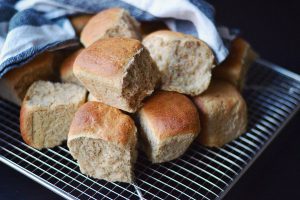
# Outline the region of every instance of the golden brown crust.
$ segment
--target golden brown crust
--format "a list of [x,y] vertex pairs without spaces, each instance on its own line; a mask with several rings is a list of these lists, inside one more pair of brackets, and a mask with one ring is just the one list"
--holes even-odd
[[92,15],[85,14],[87,15],[82,15],[74,16],[70,17],[71,23],[75,30],[77,34],[80,34],[83,29],[88,22],[92,17]]
[[184,95],[175,92],[159,91],[153,96],[148,99],[145,103],[139,114],[147,121],[149,125],[151,130],[155,133],[158,139],[162,140],[174,136],[193,133],[198,134],[200,130],[200,122],[198,113],[196,108],[190,99],[189,99]]
[[[95,15],[91,18],[83,29],[81,33],[80,39],[82,43],[85,47],[89,46],[96,41],[101,38],[121,36],[138,39],[140,39],[140,33],[139,23],[133,18],[130,15],[126,10],[119,8],[112,8],[110,9],[104,10]],[[126,33],[127,30],[132,33],[128,35]],[[117,35],[111,35],[113,31]],[[125,32],[122,28],[125,28]]]
[[203,93],[195,97],[193,97],[195,103],[202,112],[199,113],[205,115],[209,114],[213,110],[217,110],[221,108],[221,106],[226,108],[225,111],[227,111],[231,109],[237,101],[242,99],[241,95],[240,94],[232,84],[226,81],[214,79],[211,83],[208,89]]
[[60,74],[63,78],[63,76],[67,76],[71,73],[73,73],[73,65],[77,56],[78,56],[83,49],[80,49],[76,51],[70,55],[65,59],[64,60],[61,65],[60,70]]
[[27,111],[25,106],[22,105],[21,107],[20,114],[20,132],[22,137],[26,144],[31,145],[32,145],[33,141],[32,140],[32,130],[28,130],[28,129],[33,126],[29,126],[28,124],[32,124],[32,116],[29,115],[30,112]]
[[230,53],[224,62],[223,62],[213,70],[213,76],[230,82],[234,85],[239,89],[242,89],[242,85],[245,77],[245,75],[249,66],[257,57],[257,55],[251,50],[251,46],[244,39],[240,38],[236,38],[232,43],[230,51]]
[[[111,8],[98,13],[91,18],[86,25],[83,30],[82,30],[80,39],[83,44],[88,44],[84,46],[89,46],[90,43],[91,45],[96,38],[101,38],[101,36],[105,34],[107,30],[116,24],[122,15],[123,11],[125,10],[118,8]],[[99,21],[101,24],[101,26],[99,26]]]
[[90,101],[81,106],[76,113],[71,125],[68,137],[68,141],[81,137],[88,137],[96,139],[101,139],[110,142],[115,143],[122,146],[132,145],[135,141],[135,137],[136,129],[134,122],[129,116],[123,113],[119,110],[115,108],[106,105],[99,102]]
[[247,109],[246,104],[244,100],[236,88],[230,83],[226,81],[214,79],[211,83],[208,89],[203,93],[193,98],[194,102],[199,110],[200,119],[202,124],[202,129],[197,139],[202,145],[220,147],[226,143],[237,137],[246,130],[247,122]]
[[74,64],[74,70],[76,76],[76,70],[79,74],[81,70],[87,72],[95,74],[106,77],[122,74],[123,70],[126,65],[143,46],[138,40],[125,38],[107,38],[105,39],[101,39],[82,51],[77,57]]
[[212,80],[210,85],[208,89],[201,94],[196,97],[202,98],[200,97],[205,96],[205,99],[209,102],[213,100],[218,100],[221,96],[223,100],[224,99],[234,99],[237,97],[235,96],[240,96],[240,94],[234,87],[231,83],[227,82],[228,81],[213,79],[215,80]]

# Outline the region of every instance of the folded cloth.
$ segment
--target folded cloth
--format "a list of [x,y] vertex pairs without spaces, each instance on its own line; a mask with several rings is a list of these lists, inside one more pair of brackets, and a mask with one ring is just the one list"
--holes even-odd
[[127,9],[138,21],[155,21],[160,20],[165,22],[171,30],[185,33],[193,35],[206,42],[212,49],[216,57],[216,61],[220,62],[224,60],[228,54],[228,50],[224,45],[214,24],[214,10],[212,6],[203,0],[100,0],[18,0],[0,0],[0,78],[11,69],[21,66],[32,59],[37,55],[47,50],[52,50],[67,47],[78,44],[78,39],[72,26],[66,16],[83,13],[95,13],[108,8],[115,7],[121,7]]

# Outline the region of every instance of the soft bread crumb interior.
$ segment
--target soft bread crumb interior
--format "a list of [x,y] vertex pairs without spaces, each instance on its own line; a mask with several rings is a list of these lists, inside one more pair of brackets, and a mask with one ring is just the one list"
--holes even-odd
[[128,112],[135,112],[140,106],[143,99],[148,95],[152,93],[158,80],[159,80],[160,74],[155,64],[151,58],[149,53],[145,48],[141,48],[132,58],[127,64],[124,68],[119,82],[115,84],[108,83],[108,81],[101,79],[98,75],[86,72],[83,69],[79,74],[77,71],[76,75],[83,83],[97,100],[108,105],[115,107]]
[[122,15],[118,24],[113,27],[112,28],[107,30],[104,36],[104,38],[119,37],[130,38],[134,38],[139,39],[141,36],[137,33],[139,33],[139,24],[130,16],[128,12],[124,11],[123,13],[122,11]]
[[86,98],[86,90],[82,87],[74,84],[68,83],[54,83],[43,81],[39,81],[34,83],[34,89],[31,90],[29,95],[26,100],[28,104],[28,105],[32,106],[47,107],[62,106],[77,103],[81,100]]
[[126,99],[129,104],[129,107],[135,109],[139,107],[141,102],[144,98],[146,96],[152,93],[154,89],[156,83],[159,77],[159,73],[155,65],[152,60],[148,51],[142,48],[135,56],[132,61],[128,63],[128,67],[126,67],[127,70],[125,74],[123,79],[122,92],[122,96]]
[[133,180],[133,164],[135,163],[137,151],[134,149],[129,148],[125,149],[121,148],[116,145],[100,139],[96,139],[81,137],[69,141],[68,146],[74,158],[78,161],[80,168],[81,172],[89,176],[96,178],[114,182],[114,181],[127,182],[131,183]]
[[74,84],[64,83],[65,84],[58,83],[54,83],[43,81],[38,81],[31,86],[25,98],[26,98],[22,106],[27,114],[31,119],[23,119],[28,121],[32,120],[32,124],[26,124],[28,130],[25,134],[32,138],[33,144],[30,144],[38,149],[47,148],[51,148],[60,145],[67,137],[70,125],[77,109],[86,101],[86,90],[82,87]]
[[33,142],[37,147],[44,148],[51,148],[59,145],[66,140],[71,122],[77,109],[77,106],[60,106],[50,110],[39,110],[33,113]]
[[158,38],[151,38],[151,40],[143,42],[149,50],[153,59],[155,60],[159,68],[162,73],[162,87],[164,90],[175,91],[182,93],[193,95],[199,94],[206,90],[210,82],[211,76],[211,70],[213,66],[213,55],[209,52],[209,48],[203,46],[199,41],[183,40],[164,41],[162,38],[156,37]]

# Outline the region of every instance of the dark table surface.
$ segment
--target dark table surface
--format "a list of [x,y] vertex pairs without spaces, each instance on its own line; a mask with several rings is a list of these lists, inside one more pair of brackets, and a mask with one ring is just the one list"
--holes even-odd
[[[300,20],[298,1],[269,1],[213,0],[211,3],[215,6],[217,13],[217,23],[240,29],[243,37],[249,41],[256,50],[262,57],[299,74],[300,74],[300,49],[300,34],[299,30]],[[244,175],[230,191],[224,199],[245,199],[270,199],[274,200],[279,199],[299,199],[300,161],[300,113],[298,113]],[[0,199],[60,199],[60,197],[53,193],[26,177],[1,163],[0,164]]]

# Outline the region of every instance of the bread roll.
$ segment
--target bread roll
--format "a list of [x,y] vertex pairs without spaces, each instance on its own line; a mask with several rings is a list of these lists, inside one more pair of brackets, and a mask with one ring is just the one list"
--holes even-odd
[[82,87],[74,84],[64,83],[54,83],[43,81],[37,81],[31,85],[27,92],[21,107],[20,116],[20,129],[22,137],[27,144],[38,149],[47,148],[51,148],[61,144],[67,137],[70,125],[76,111],[85,101],[87,91]]
[[53,80],[55,77],[53,67],[54,55],[51,53],[45,53],[38,56],[34,59],[28,63],[23,66],[21,66],[10,71],[1,78],[0,79],[0,95],[1,97],[18,105],[21,105],[23,99],[25,95],[27,90],[32,83],[38,80]]
[[214,66],[214,57],[212,52],[208,46],[204,42],[189,35],[165,30],[166,31],[158,31],[149,35],[143,39],[143,43],[148,49],[152,58],[153,58],[162,74],[162,90],[174,91],[195,96],[206,90],[210,82],[211,76],[211,70]]
[[199,109],[201,123],[202,125],[202,129],[197,140],[202,144],[206,146],[213,147],[220,147],[227,143],[236,138],[246,131],[247,123],[247,109],[245,101],[234,86],[228,82],[220,80],[213,80],[208,89],[202,94],[198,96],[194,97],[194,101]]
[[60,76],[62,81],[68,83],[72,83],[80,85],[82,85],[80,81],[77,79],[73,73],[73,65],[76,58],[82,50],[81,48],[70,55],[66,58],[64,60],[61,65],[60,70]]
[[83,84],[95,98],[104,103],[128,112],[134,112],[139,108],[144,97],[152,93],[160,75],[157,67],[150,57],[149,53],[138,40],[125,38],[108,38],[99,40],[89,47],[83,50],[78,56],[75,61],[73,70],[75,75]]
[[92,17],[82,31],[80,39],[82,44],[86,47],[90,46],[93,43],[99,39],[103,38],[120,37],[138,39],[140,39],[140,24],[132,17],[130,15],[126,10],[119,8],[112,8],[103,11]]
[[82,15],[79,15],[70,17],[70,20],[73,27],[74,28],[77,35],[81,35],[80,34],[85,26],[88,22],[91,19],[92,15],[86,14]]
[[242,38],[238,38],[234,40],[233,40],[229,56],[227,57],[225,61],[218,66],[213,70],[213,75],[214,77],[228,81],[234,85],[240,90],[242,90],[244,84],[246,73],[249,67],[258,56],[257,55],[251,48],[249,44],[244,40]]
[[71,125],[67,143],[71,154],[77,161],[80,167],[80,171],[85,174],[92,177],[109,181],[115,181],[132,183],[134,178],[133,173],[133,167],[137,157],[136,144],[137,140],[136,135],[136,128],[133,120],[128,116],[117,109],[98,102],[88,102],[80,107],[76,113]]
[[160,91],[148,99],[147,100],[142,108],[138,113],[138,117],[141,127],[140,131],[141,135],[141,147],[145,152],[152,163],[159,163],[169,161],[177,158],[184,153],[198,134],[200,130],[200,125],[199,116],[196,108],[190,99],[183,95],[175,92]]

